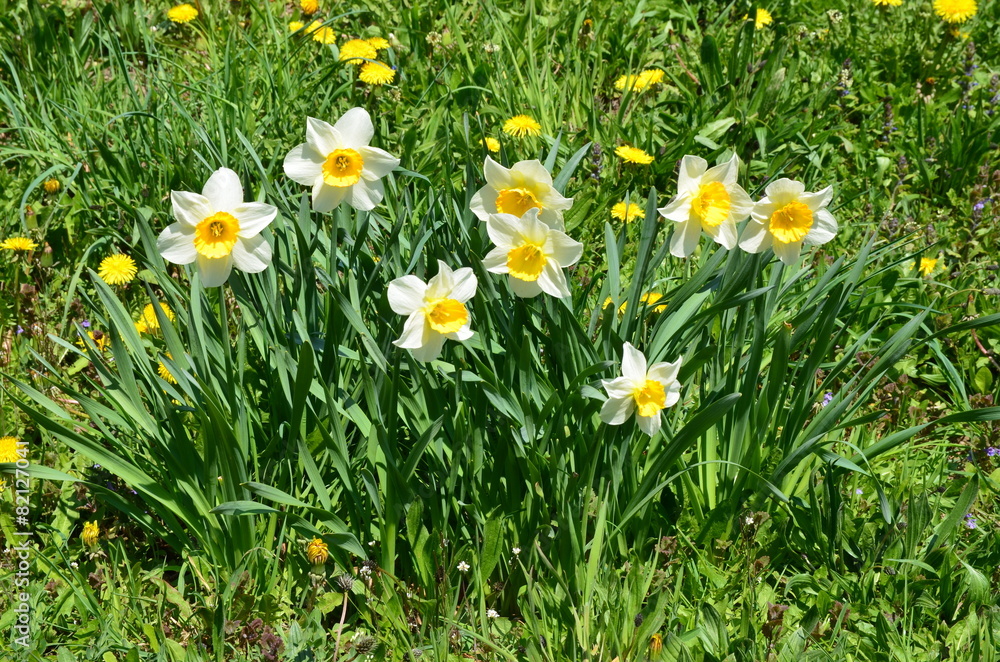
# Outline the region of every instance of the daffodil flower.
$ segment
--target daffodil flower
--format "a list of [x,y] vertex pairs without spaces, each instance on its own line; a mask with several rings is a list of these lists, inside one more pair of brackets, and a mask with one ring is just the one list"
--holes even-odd
[[661,411],[677,403],[680,397],[680,383],[676,380],[683,358],[679,358],[673,363],[661,362],[648,367],[645,355],[627,342],[623,345],[622,376],[612,380],[602,380],[602,384],[608,395],[600,414],[602,421],[610,425],[622,425],[634,412],[639,428],[651,437],[661,428]]
[[483,259],[484,268],[493,273],[509,274],[511,287],[515,295],[523,297],[533,297],[543,292],[561,298],[570,296],[570,291],[562,269],[576,263],[582,255],[583,244],[573,240],[564,233],[549,226],[540,220],[540,211],[533,207],[520,217],[504,213],[488,216],[487,231],[496,248]]
[[739,164],[738,156],[734,156],[727,162],[708,169],[708,162],[698,156],[686,155],[682,159],[678,181],[678,195],[666,206],[658,210],[662,216],[677,223],[671,242],[671,254],[677,257],[686,257],[691,255],[697,247],[703,230],[727,250],[736,247],[738,238],[737,224],[748,217],[753,207],[753,201],[737,183]]
[[307,119],[306,142],[295,147],[285,156],[284,169],[287,176],[298,183],[312,187],[313,210],[321,213],[333,210],[344,200],[355,209],[369,211],[380,203],[384,195],[382,179],[401,162],[383,150],[368,145],[374,135],[374,128],[368,112],[362,108],[351,108],[333,125],[311,117]]
[[470,328],[469,313],[465,305],[475,294],[478,282],[471,268],[465,267],[454,271],[439,259],[437,274],[426,283],[416,276],[408,275],[393,280],[388,286],[388,297],[390,306],[394,312],[407,317],[402,334],[393,344],[399,347],[411,350],[415,359],[424,362],[432,361],[440,356],[445,339],[464,341],[474,335]]
[[539,209],[539,220],[558,231],[564,229],[563,212],[571,207],[573,199],[563,197],[553,186],[552,176],[538,160],[520,161],[508,169],[487,156],[484,163],[484,174],[488,183],[476,192],[470,203],[471,210],[481,220],[486,221],[491,214],[509,214],[520,218],[531,208]]
[[751,213],[751,220],[744,229],[739,244],[742,249],[750,253],[759,253],[771,248],[780,260],[787,265],[793,265],[799,259],[802,245],[821,245],[833,239],[838,229],[837,221],[826,208],[832,198],[832,186],[809,194],[801,182],[783,178],[770,183],[765,190],[766,196],[755,204]]
[[183,265],[196,263],[205,287],[218,287],[226,282],[234,265],[239,270],[250,273],[258,273],[267,268],[272,258],[271,247],[259,233],[276,218],[277,211],[274,206],[259,202],[244,202],[242,185],[236,173],[226,167],[213,172],[200,194],[184,191],[171,191],[173,214],[177,221],[166,228],[158,238],[157,247],[162,257],[170,262]]

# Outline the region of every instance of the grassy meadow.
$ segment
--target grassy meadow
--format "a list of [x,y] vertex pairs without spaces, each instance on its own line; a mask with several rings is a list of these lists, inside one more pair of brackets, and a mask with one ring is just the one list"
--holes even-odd
[[769,0],[764,4],[707,0],[440,0],[379,2],[204,0],[181,6],[139,0],[0,0],[0,533],[0,660],[90,661],[569,661],[1000,660],[1000,39],[1000,3],[995,0]]

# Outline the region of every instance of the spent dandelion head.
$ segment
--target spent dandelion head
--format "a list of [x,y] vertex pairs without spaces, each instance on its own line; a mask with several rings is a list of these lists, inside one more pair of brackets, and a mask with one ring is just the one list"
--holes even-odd
[[329,551],[328,546],[321,538],[314,538],[308,545],[306,551],[306,555],[309,561],[312,565],[317,566],[325,564],[329,557]]
[[187,23],[195,19],[199,14],[197,9],[190,4],[185,3],[174,6],[167,11],[167,18],[172,22],[176,24],[182,24]]
[[105,257],[101,262],[99,266],[98,274],[100,278],[110,285],[122,285],[131,282],[135,277],[138,271],[134,259],[127,255],[118,253]]
[[89,547],[93,547],[97,544],[100,533],[100,528],[97,522],[93,521],[87,521],[84,525],[81,535],[81,539],[84,544]]
[[527,115],[522,114],[510,118],[503,124],[503,131],[507,134],[513,137],[522,137],[529,136],[536,137],[541,135],[541,125],[533,118]]

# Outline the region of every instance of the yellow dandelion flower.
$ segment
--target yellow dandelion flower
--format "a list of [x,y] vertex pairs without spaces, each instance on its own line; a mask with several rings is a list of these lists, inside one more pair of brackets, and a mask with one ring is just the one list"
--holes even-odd
[[[140,322],[144,322],[149,332],[154,332],[159,330],[160,326],[153,304],[148,304],[144,309]],[[166,303],[160,302],[161,309],[170,322],[175,320],[175,315]]]
[[[627,300],[621,303],[618,307],[617,313],[622,314],[626,311],[627,305]],[[606,309],[614,303],[611,297],[608,297],[604,300],[602,308]]]
[[919,272],[925,277],[930,276],[937,264],[938,260],[935,258],[930,258],[922,257],[919,262],[918,267]]
[[529,116],[521,114],[513,117],[504,122],[503,131],[507,134],[514,137],[537,136],[541,136],[541,126],[536,120]]
[[15,462],[22,458],[18,451],[18,445],[19,439],[11,436],[0,437],[0,463],[4,463]]
[[367,42],[377,51],[386,50],[390,48],[389,41],[381,37],[372,37],[367,39]]
[[305,24],[301,21],[291,21],[288,26],[289,31],[293,33],[297,32],[303,28]]
[[300,0],[300,6],[304,14],[311,15],[319,10],[319,4],[318,0]]
[[38,244],[30,239],[25,237],[11,237],[0,243],[0,249],[6,250],[27,252],[35,250],[38,246]]
[[951,23],[962,23],[973,17],[977,12],[977,4],[975,0],[935,0],[933,5],[935,13],[946,22]]
[[135,328],[137,333],[141,334],[149,332],[148,326],[144,320],[140,319],[139,321],[135,322]]
[[100,264],[98,274],[100,278],[110,285],[121,285],[131,282],[135,277],[137,273],[137,266],[135,262],[130,256],[120,253],[111,255],[103,259]]
[[773,18],[769,11],[763,8],[757,8],[755,16],[755,30],[762,30],[764,27],[773,23]]
[[317,21],[313,21],[309,27],[307,33],[311,35],[313,40],[325,45],[334,44],[336,41],[336,35],[334,30],[330,27],[324,26]]
[[886,6],[897,7],[902,5],[902,0],[872,0],[873,4],[877,6]]
[[665,75],[665,72],[659,69],[648,69],[640,72],[636,85],[638,89],[644,89],[660,83],[663,79]]
[[615,83],[615,88],[619,90],[633,90],[637,89],[637,84],[640,76],[629,74],[628,75],[624,75],[618,78]]
[[622,145],[615,149],[615,154],[628,163],[632,163],[646,165],[650,164],[654,161],[654,157],[648,154],[641,149],[627,145]]
[[81,538],[84,544],[89,547],[93,547],[97,544],[100,533],[100,527],[95,521],[90,521],[85,523],[82,531]]
[[359,39],[351,39],[343,44],[340,48],[339,60],[351,64],[360,65],[366,60],[374,60],[377,56],[377,50],[368,41]]
[[659,633],[656,633],[651,636],[649,643],[649,648],[650,656],[655,658],[659,655],[661,651],[663,646],[662,637]]
[[[655,304],[662,298],[662,294],[657,292],[649,292],[644,294],[640,297],[640,301],[651,306]],[[661,304],[659,305],[655,305],[654,312],[659,313],[663,312],[667,308],[667,304]]]
[[[177,381],[162,361],[159,361],[157,371],[160,377],[166,381],[172,384],[177,384]],[[165,353],[166,358],[172,360],[172,357],[170,353]]]
[[179,24],[183,24],[194,20],[198,15],[198,10],[190,4],[184,3],[173,7],[167,11],[167,18],[174,23]]
[[[102,352],[107,350],[111,343],[110,338],[107,334],[99,331],[86,331],[87,335],[97,347]],[[82,347],[86,347],[86,346],[82,338],[76,343]]]
[[315,566],[325,564],[329,556],[328,545],[322,539],[316,538],[311,541],[307,546],[306,555],[311,564]]
[[644,211],[639,205],[632,203],[628,203],[621,201],[613,206],[611,212],[612,217],[623,221],[627,223],[636,218],[644,219],[645,216]]
[[491,137],[487,137],[481,140],[481,144],[485,146],[489,151],[495,153],[499,152],[501,146],[498,140]]
[[360,80],[370,85],[382,85],[393,82],[395,75],[395,70],[383,63],[375,61],[376,62],[366,62],[361,68],[359,75]]
[[50,194],[54,194],[58,192],[61,188],[61,184],[59,180],[54,178],[50,178],[44,182],[43,186],[46,193]]

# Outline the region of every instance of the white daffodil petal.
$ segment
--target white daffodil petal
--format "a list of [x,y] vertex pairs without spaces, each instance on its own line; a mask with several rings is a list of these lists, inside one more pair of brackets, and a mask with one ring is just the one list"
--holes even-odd
[[680,384],[677,382],[671,382],[666,388],[665,408],[668,408],[676,404],[680,398]]
[[326,158],[306,142],[291,149],[286,156],[283,165],[285,174],[294,181],[303,185],[311,186],[322,177],[322,166]]
[[[486,156],[483,169],[485,177],[489,186],[496,190],[514,187],[514,181],[509,170],[494,160],[490,156]],[[497,194],[494,192],[494,199]]]
[[688,257],[694,252],[698,245],[701,237],[702,224],[696,220],[690,220],[676,225],[671,241],[671,254],[677,257]]
[[401,336],[392,343],[396,346],[407,349],[414,349],[423,346],[434,332],[430,328],[426,321],[426,316],[422,310],[417,310],[408,317],[405,324]]
[[705,229],[713,238],[716,242],[728,250],[732,249],[737,245],[738,239],[738,234],[736,224],[730,216],[722,222],[719,226],[713,227],[706,227]]
[[560,231],[564,231],[565,225],[561,213],[555,209],[543,208],[538,215],[539,220],[544,224],[554,230]]
[[701,157],[690,155],[685,155],[682,159],[678,176],[678,189],[680,194],[691,192],[696,192],[700,185],[702,177],[706,171],[708,166],[707,161]]
[[495,189],[488,185],[476,191],[470,202],[470,209],[479,220],[486,221],[491,214],[497,213],[495,199],[497,194]]
[[483,267],[489,272],[503,274],[509,271],[507,264],[508,256],[508,250],[500,247],[494,249],[483,258]]
[[421,362],[429,362],[437,359],[441,354],[445,340],[445,336],[432,331],[426,343],[420,347],[411,349],[414,359]]
[[765,225],[752,221],[746,225],[740,239],[739,244],[740,248],[749,253],[760,253],[770,248],[773,240]]
[[464,267],[453,272],[453,287],[450,293],[451,298],[461,303],[465,303],[475,296],[478,283],[477,278],[472,269],[468,267]]
[[184,265],[194,262],[198,256],[194,243],[195,230],[178,222],[170,225],[162,231],[157,240],[157,250],[163,258],[172,263]]
[[811,211],[815,212],[820,209],[827,207],[832,199],[833,191],[831,185],[817,192],[801,194],[797,199],[808,207]]
[[583,244],[572,239],[562,232],[554,232],[551,237],[551,252],[550,257],[561,267],[567,267],[576,264],[582,256]]
[[543,195],[541,201],[543,205],[543,213],[546,211],[556,211],[561,212],[569,209],[572,205],[574,199],[565,197],[558,192],[554,187],[550,187]]
[[800,182],[786,178],[781,178],[769,184],[765,189],[766,197],[779,206],[782,206],[788,202],[799,197],[805,190],[804,185]]
[[691,196],[686,195],[679,195],[669,202],[665,207],[658,209],[658,213],[666,219],[677,222],[684,222],[689,220],[691,215]]
[[653,365],[648,368],[647,378],[660,382],[666,385],[677,380],[677,376],[683,359],[679,358],[674,362],[660,362]]
[[382,180],[366,181],[362,179],[355,184],[348,188],[348,193],[346,197],[349,204],[356,209],[364,211],[369,211],[375,208],[382,201],[384,194],[384,190]]
[[626,398],[632,398],[635,387],[633,381],[623,376],[612,380],[602,380],[602,385],[606,392],[609,398],[615,398],[619,399]]
[[510,276],[509,281],[512,292],[517,296],[524,298],[532,298],[537,296],[543,292],[538,281],[524,281]]
[[247,273],[258,273],[263,271],[270,265],[272,258],[272,249],[263,236],[257,235],[253,237],[238,240],[234,246],[231,255],[236,268]]
[[453,298],[451,294],[454,284],[453,272],[447,264],[438,259],[438,273],[428,281],[425,297],[429,299]]
[[428,285],[415,275],[407,275],[391,281],[388,287],[388,298],[391,309],[396,313],[402,315],[410,315],[423,307],[425,302],[425,295]]
[[529,160],[521,161],[513,165],[510,170],[513,177],[525,183],[530,182],[543,184],[547,187],[551,187],[553,181],[551,175],[541,162],[535,158],[534,160]]
[[622,370],[622,375],[636,384],[640,384],[644,383],[647,377],[647,362],[644,354],[632,345],[626,342],[623,347]]
[[345,187],[334,187],[326,185],[321,179],[313,188],[312,201],[314,211],[321,213],[329,212],[337,207],[344,199],[347,195],[349,188]]
[[357,149],[361,147],[368,147],[374,135],[374,127],[369,113],[363,108],[357,107],[349,110],[337,121],[333,128],[339,135],[342,141],[341,147]]
[[387,175],[395,169],[400,163],[400,159],[394,157],[387,152],[381,149],[369,146],[356,150],[361,154],[364,164],[362,172],[362,177],[369,181],[379,179]]
[[259,202],[247,202],[233,207],[230,213],[238,219],[240,229],[237,237],[244,238],[255,237],[276,218],[277,210],[274,206]]
[[185,191],[171,191],[171,198],[173,215],[180,223],[193,229],[203,220],[213,213],[209,200],[201,194]]
[[549,261],[544,265],[540,274],[536,282],[543,292],[559,298],[569,297],[571,294],[565,275],[559,265]]
[[218,258],[207,258],[199,254],[196,263],[201,276],[202,284],[206,288],[222,286],[228,279],[232,270],[233,262],[230,256]]
[[765,197],[754,204],[751,213],[753,220],[766,225],[769,221],[771,217],[778,207],[778,205]]
[[774,241],[771,246],[776,256],[785,264],[791,266],[796,264],[800,258],[801,248],[801,242],[786,243]]
[[325,161],[326,156],[335,150],[343,147],[343,140],[340,134],[335,130],[333,126],[326,122],[312,117],[307,117],[306,138],[309,147]]
[[604,402],[600,414],[601,420],[608,425],[621,425],[631,416],[635,408],[635,402],[630,393],[627,398],[610,398]]
[[803,243],[807,245],[818,245],[826,243],[834,238],[838,230],[838,226],[837,222],[830,212],[825,209],[819,209],[814,214],[814,223],[809,232],[803,240]]
[[736,224],[746,219],[750,214],[754,207],[754,202],[741,186],[735,185],[729,189],[730,201],[730,216]]
[[226,168],[220,168],[213,173],[204,185],[202,194],[208,201],[213,212],[230,212],[235,207],[243,203],[243,188],[238,176],[233,170]]
[[656,415],[649,417],[637,416],[636,419],[638,426],[642,431],[651,437],[655,435],[659,430],[661,426],[661,416],[658,412]]
[[516,244],[520,242],[521,238],[520,223],[518,218],[509,214],[491,214],[487,219],[487,232],[491,240],[497,247],[507,250],[514,248]]
[[457,331],[453,333],[445,334],[445,337],[458,341],[464,341],[472,337],[474,333],[468,324]]

